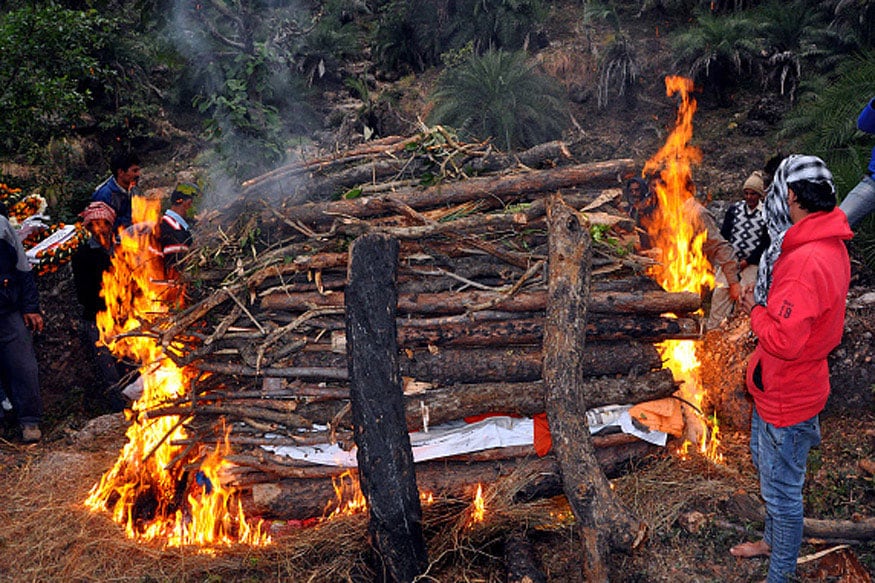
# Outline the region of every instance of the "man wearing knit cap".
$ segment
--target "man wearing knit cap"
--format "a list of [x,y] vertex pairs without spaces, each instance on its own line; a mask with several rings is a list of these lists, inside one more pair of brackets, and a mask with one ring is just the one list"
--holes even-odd
[[[721,234],[732,246],[738,260],[738,272],[742,287],[751,286],[755,281],[760,257],[768,245],[769,240],[761,203],[764,192],[764,182],[760,172],[754,172],[745,181],[742,188],[743,200],[733,203],[727,210],[720,230]],[[712,295],[710,311],[706,326],[709,330],[717,328],[728,318],[732,316],[736,302],[731,299],[725,278],[721,272],[717,278],[717,285]]]
[[170,206],[166,211],[159,224],[159,242],[164,259],[165,275],[166,279],[175,279],[179,277],[178,268],[181,262],[189,252],[192,241],[187,215],[193,204],[193,197],[201,191],[196,185],[188,183],[179,183],[170,196]]
[[761,258],[756,284],[742,295],[742,308],[750,314],[751,329],[759,340],[747,366],[746,386],[753,399],[750,449],[759,477],[761,494],[767,508],[763,540],[747,542],[732,547],[731,554],[740,558],[769,555],[768,583],[783,583],[794,578],[803,529],[803,488],[809,450],[820,443],[819,413],[824,409],[830,390],[828,355],[840,342],[844,326],[845,302],[850,280],[850,264],[845,242],[853,236],[844,213],[837,208],[833,176],[819,157],[794,155],[785,159],[778,168],[763,205],[771,242]]

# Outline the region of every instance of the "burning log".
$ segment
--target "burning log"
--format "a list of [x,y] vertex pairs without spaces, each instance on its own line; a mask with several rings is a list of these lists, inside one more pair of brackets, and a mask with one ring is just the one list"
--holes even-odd
[[[471,485],[478,483],[491,483],[511,475],[525,467],[534,478],[519,491],[518,498],[522,501],[553,497],[562,493],[562,479],[558,461],[553,454],[537,458],[531,446],[490,450],[439,460],[420,462],[415,465],[418,490],[440,497],[463,499],[471,496]],[[233,461],[247,463],[237,475],[240,481],[230,483],[247,490],[247,510],[265,517],[289,520],[297,520],[325,515],[327,502],[336,498],[331,478],[350,472],[349,468],[326,466],[290,467],[275,463],[260,463],[254,459],[243,459],[238,456]],[[615,475],[629,462],[653,453],[658,447],[624,434],[617,434],[603,437],[593,436],[593,443],[600,469],[608,475]],[[256,470],[248,473],[247,467]]]
[[394,286],[398,256],[398,241],[372,234],[356,240],[350,251],[349,284],[347,288],[347,328],[352,413],[360,472],[360,487],[368,502],[370,518],[368,530],[382,568],[376,569],[390,581],[412,581],[426,569],[428,560],[422,526],[422,518],[409,438],[403,416],[403,397],[398,369],[395,318],[396,293]]
[[550,230],[550,245],[547,316],[544,343],[544,379],[548,389],[547,412],[553,438],[553,445],[562,470],[563,489],[583,530],[586,581],[607,581],[607,571],[602,557],[609,549],[633,549],[643,538],[644,527],[617,499],[604,475],[598,467],[584,413],[575,397],[583,383],[578,356],[584,348],[587,298],[590,290],[590,240],[585,218],[563,203],[559,196],[552,196],[548,203],[548,222]]

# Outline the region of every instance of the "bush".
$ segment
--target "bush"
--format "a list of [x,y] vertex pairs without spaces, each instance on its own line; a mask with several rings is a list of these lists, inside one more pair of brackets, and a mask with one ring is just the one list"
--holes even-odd
[[452,126],[461,132],[477,139],[493,138],[499,146],[508,150],[520,147],[528,147],[559,137],[568,122],[564,92],[554,80],[538,73],[527,61],[525,53],[519,52],[489,51],[480,56],[475,56],[461,66],[449,69],[444,72],[432,97],[436,104],[429,117],[429,122]]

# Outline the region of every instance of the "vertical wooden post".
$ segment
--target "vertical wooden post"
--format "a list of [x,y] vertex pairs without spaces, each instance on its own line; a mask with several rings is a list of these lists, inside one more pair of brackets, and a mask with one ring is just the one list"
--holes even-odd
[[582,367],[591,269],[591,242],[587,219],[563,202],[558,193],[547,200],[548,239],[548,291],[543,348],[544,355],[543,376],[547,389],[547,412],[554,450],[560,465],[564,491],[581,526],[584,542],[586,582],[608,582],[608,575],[603,556],[612,549],[630,550],[643,539],[644,527],[615,497],[608,481],[598,463],[585,417],[586,397],[580,398],[584,380]]
[[421,510],[409,437],[406,427],[403,394],[399,371],[395,321],[397,297],[395,285],[399,247],[398,241],[382,235],[366,235],[356,240],[351,247],[346,295],[346,337],[352,411],[361,489],[367,500],[370,515],[369,532],[378,560],[378,580],[410,582],[427,568],[427,554],[421,521]]

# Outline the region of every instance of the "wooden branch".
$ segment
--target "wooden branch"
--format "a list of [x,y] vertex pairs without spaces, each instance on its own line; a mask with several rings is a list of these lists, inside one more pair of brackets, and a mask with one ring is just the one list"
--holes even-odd
[[[483,177],[421,189],[412,189],[393,193],[392,198],[401,201],[416,210],[489,197],[495,200],[512,199],[534,192],[553,192],[563,188],[577,187],[583,184],[616,182],[618,176],[631,172],[635,163],[631,158],[571,166],[535,172]],[[300,221],[309,225],[329,224],[334,216],[372,217],[392,211],[392,205],[383,197],[364,198],[323,203],[305,203],[284,211],[286,219]]]
[[395,324],[396,291],[394,285],[397,269],[398,241],[381,235],[369,235],[355,240],[350,250],[349,282],[346,300],[350,392],[361,489],[367,500],[370,520],[368,530],[381,566],[387,570],[390,581],[412,581],[427,568],[428,560],[422,525],[422,514],[413,466],[413,456],[403,416],[403,397],[399,374]]
[[614,494],[603,472],[599,470],[584,413],[575,394],[580,394],[583,383],[580,364],[586,333],[587,302],[590,285],[589,261],[590,243],[588,226],[584,217],[569,207],[556,195],[548,199],[549,259],[547,318],[544,334],[544,380],[547,387],[547,411],[553,442],[553,447],[562,469],[563,489],[582,528],[586,581],[608,581],[604,557],[610,549],[632,549],[643,540],[643,526],[622,504]]
[[[546,290],[519,292],[514,294],[476,290],[458,292],[420,293],[399,296],[397,310],[403,314],[463,314],[474,310],[496,308],[509,312],[532,312],[544,310],[546,305]],[[660,291],[606,292],[592,292],[589,307],[590,313],[657,314],[667,313],[686,314],[698,311],[701,307],[701,295],[690,292],[668,292]],[[261,309],[303,311],[317,308],[342,306],[344,301],[343,291],[337,291],[327,294],[320,294],[316,292],[291,292],[277,291],[261,297]]]

